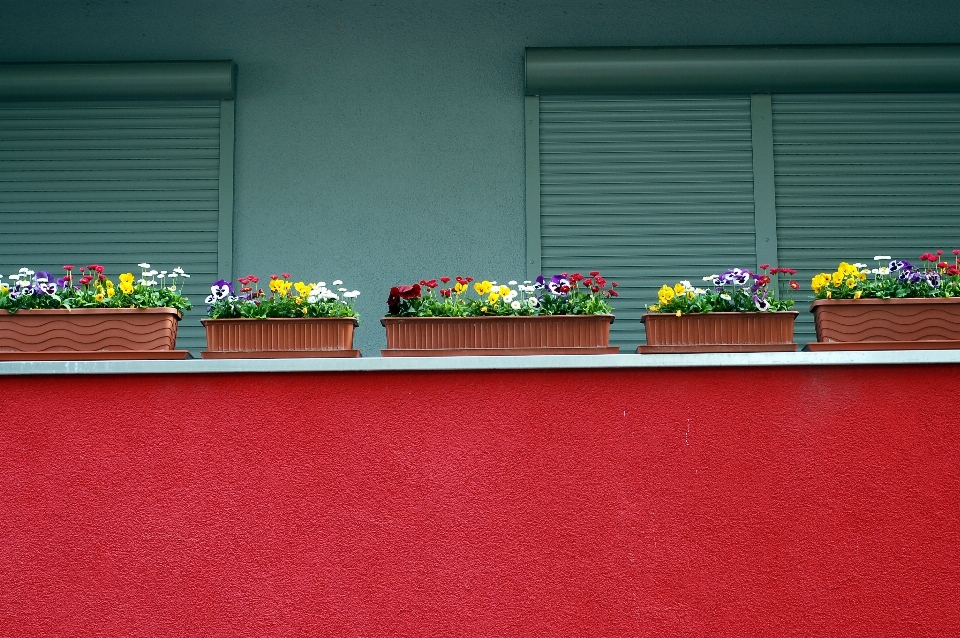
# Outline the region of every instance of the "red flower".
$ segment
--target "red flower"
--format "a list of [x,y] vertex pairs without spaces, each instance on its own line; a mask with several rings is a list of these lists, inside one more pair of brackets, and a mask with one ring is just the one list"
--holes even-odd
[[947,268],[949,264],[946,262],[940,262],[937,264],[938,268],[942,269]]
[[789,269],[781,269],[781,272],[786,272],[791,275],[795,275],[797,274],[797,270],[795,269],[791,269],[787,268]]
[[614,281],[614,282],[611,283],[611,286],[615,288],[616,287],[618,286],[618,283]]
[[466,282],[468,283],[474,281],[474,278],[470,277],[466,277]]
[[400,286],[396,287],[398,296],[405,299],[416,298],[421,297],[421,285],[415,284],[411,286],[409,285]]
[[445,284],[450,282],[450,278],[448,277],[442,277],[441,276],[440,281]]
[[246,285],[249,281],[247,278],[243,277],[242,277],[238,279],[238,282],[243,285]]
[[570,281],[575,283],[584,280],[584,278],[581,274],[577,273],[574,273],[574,274],[570,276]]
[[760,285],[766,285],[770,283],[771,282],[771,278],[767,275],[761,275],[757,277],[756,278],[756,283]]
[[421,279],[419,283],[420,286],[427,286],[427,281],[423,279]]
[[955,265],[950,265],[947,269],[947,274],[951,276],[955,276],[959,274],[960,274],[960,268],[959,268]]
[[281,275],[284,279],[288,279],[291,277],[290,273],[282,273]]
[[601,288],[605,286],[606,284],[606,280],[602,277],[598,275],[598,276],[595,277],[595,284]]
[[610,297],[618,297],[618,295],[617,291],[613,290],[611,290],[607,292]]
[[760,264],[759,267],[762,270],[766,270],[769,268],[769,264],[765,263],[764,264]]
[[590,278],[588,278],[583,281],[584,285],[589,287],[593,285],[593,280]]
[[443,297],[448,297],[448,299],[451,295],[451,290],[449,289],[441,289],[439,294]]
[[425,285],[429,288],[432,289],[438,287],[438,283],[436,279],[432,279],[428,281],[427,281]]
[[63,269],[67,271],[71,271],[75,268],[74,267],[73,265],[65,265],[64,264]]
[[91,276],[83,276],[79,281],[80,284],[85,286],[90,283],[91,280],[92,282],[93,277]]
[[591,289],[593,293],[597,293],[600,291],[600,287],[598,286],[592,286]]
[[958,255],[960,255],[960,249],[954,249],[953,252],[953,254]]
[[595,277],[599,275],[601,273],[598,271],[590,271],[590,275]]
[[106,276],[102,274],[99,274],[98,277],[100,281],[106,280]]
[[248,275],[248,280],[253,283],[257,283],[261,280],[259,278],[253,275]]
[[280,278],[279,276],[275,274],[271,274],[270,277],[271,280],[277,280]]
[[936,253],[938,256],[943,254],[943,250],[937,250]]
[[570,290],[570,286],[566,285],[562,285],[559,289],[561,293],[568,293]]
[[789,284],[792,289],[797,290],[800,288],[800,284],[796,281],[792,279],[789,283]]

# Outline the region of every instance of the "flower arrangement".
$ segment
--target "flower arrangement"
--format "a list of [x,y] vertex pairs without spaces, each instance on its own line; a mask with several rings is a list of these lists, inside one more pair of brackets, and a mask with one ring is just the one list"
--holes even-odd
[[879,255],[873,258],[879,263],[878,267],[870,269],[866,264],[841,262],[835,272],[819,274],[812,278],[811,287],[817,299],[902,298],[960,297],[960,250],[954,250],[954,263],[950,264],[943,259],[943,250],[938,250],[934,253],[925,253],[920,256],[921,266],[916,267],[908,261],[893,259],[889,256]]
[[608,300],[618,296],[616,282],[610,282],[610,289],[599,271],[591,271],[589,276],[566,272],[547,278],[539,276],[533,281],[509,281],[507,285],[488,280],[476,281],[471,277],[445,277],[421,281],[417,284],[392,287],[387,300],[389,317],[467,317],[500,316],[577,315],[610,314],[613,309]]
[[[789,310],[794,304],[792,299],[778,299],[775,292],[780,286],[780,276],[794,276],[797,270],[789,268],[770,268],[769,264],[760,264],[761,274],[756,274],[747,269],[733,268],[721,274],[703,277],[703,281],[710,283],[708,288],[693,287],[689,281],[681,281],[673,286],[663,285],[658,292],[658,303],[649,307],[649,311],[657,313],[673,313],[679,316],[692,313],[727,312],[764,312]],[[786,288],[791,291],[799,289],[799,283],[792,279],[786,279]]]
[[18,273],[9,276],[10,284],[0,281],[0,308],[12,313],[18,310],[92,308],[173,308],[182,314],[193,306],[183,294],[182,287],[189,275],[178,267],[169,272],[152,270],[150,264],[140,263],[141,273],[139,280],[130,272],[118,275],[118,285],[107,277],[103,266],[95,264],[79,268],[79,278],[75,278],[73,265],[63,265],[64,277],[56,278],[49,272],[20,268]]
[[332,283],[336,290],[327,287],[326,282],[308,283],[301,281],[291,282],[289,272],[271,276],[268,285],[269,294],[259,287],[260,278],[252,274],[237,280],[240,285],[238,294],[234,292],[232,283],[222,279],[213,283],[210,294],[205,300],[209,306],[207,310],[208,316],[213,319],[249,318],[254,319],[281,318],[359,318],[352,305],[361,292],[342,287],[342,280],[337,280]]

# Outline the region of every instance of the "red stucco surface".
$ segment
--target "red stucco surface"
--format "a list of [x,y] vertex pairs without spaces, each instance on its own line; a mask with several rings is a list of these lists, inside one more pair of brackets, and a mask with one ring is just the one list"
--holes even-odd
[[960,453],[957,386],[959,366],[909,366],[559,371],[24,377],[0,378],[0,636],[955,636],[960,634]]

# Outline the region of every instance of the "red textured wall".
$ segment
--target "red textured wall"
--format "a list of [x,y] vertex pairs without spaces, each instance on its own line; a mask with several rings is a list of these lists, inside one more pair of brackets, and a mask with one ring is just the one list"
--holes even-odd
[[956,391],[960,366],[909,366],[567,371],[344,373],[0,378],[0,636],[956,636],[960,626],[960,452]]

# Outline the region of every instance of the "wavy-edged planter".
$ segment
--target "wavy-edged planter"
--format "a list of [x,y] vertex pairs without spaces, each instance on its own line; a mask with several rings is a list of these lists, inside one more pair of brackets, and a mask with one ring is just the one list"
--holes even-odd
[[597,315],[558,315],[521,317],[507,316],[477,317],[385,317],[380,320],[386,330],[387,348],[381,351],[384,357],[413,356],[479,356],[502,355],[583,354],[617,354],[619,347],[609,345],[610,327],[615,318],[612,314]]
[[637,346],[637,354],[697,353],[712,352],[773,352],[796,351],[797,345],[794,341],[794,322],[799,313],[795,311],[774,312],[720,312],[680,315],[661,313],[648,313],[640,317],[646,328],[646,345]]
[[0,360],[88,360],[111,359],[182,359],[188,356],[187,350],[175,350],[178,323],[181,318],[180,312],[172,308],[80,308],[78,309],[20,310],[14,313],[0,311]]
[[847,350],[953,349],[960,348],[960,298],[910,298],[906,299],[827,299],[814,301],[811,305],[818,342],[808,344],[807,348],[812,351]]
[[359,320],[352,318],[271,318],[267,319],[201,319],[206,331],[207,349],[200,354],[204,358],[216,359],[257,358],[353,358],[361,356],[359,351],[353,348],[354,332]]

